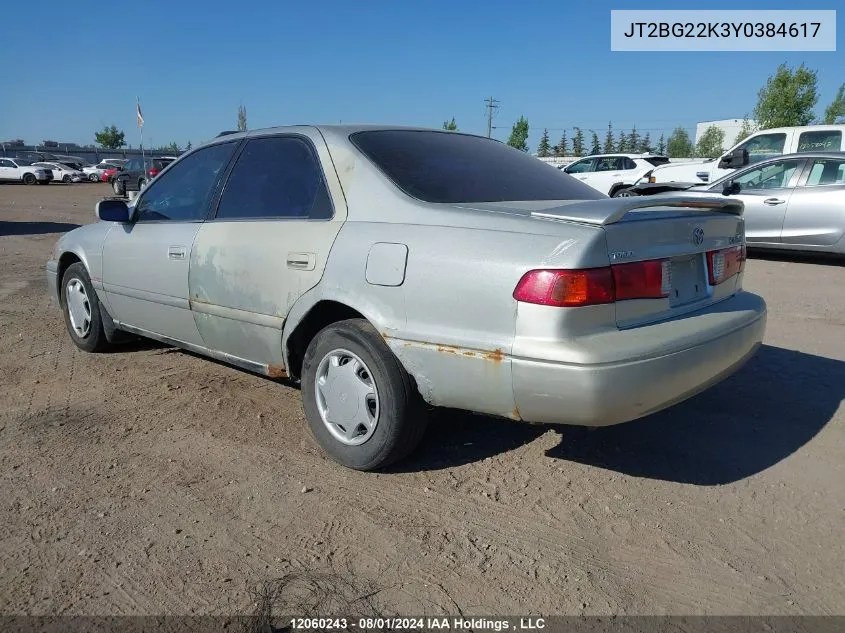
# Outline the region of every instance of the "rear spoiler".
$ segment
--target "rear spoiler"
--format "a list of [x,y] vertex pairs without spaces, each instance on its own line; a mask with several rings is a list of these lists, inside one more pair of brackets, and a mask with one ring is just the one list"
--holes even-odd
[[623,197],[580,202],[551,210],[531,213],[532,217],[570,221],[598,225],[605,225],[617,223],[630,212],[639,209],[683,208],[694,209],[707,209],[739,216],[743,214],[744,206],[740,200],[706,194],[701,196],[685,195],[674,195],[638,197]]

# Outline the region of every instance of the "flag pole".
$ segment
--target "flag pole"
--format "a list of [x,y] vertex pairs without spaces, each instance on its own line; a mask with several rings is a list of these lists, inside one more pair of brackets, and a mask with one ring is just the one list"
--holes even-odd
[[146,171],[145,152],[143,141],[143,119],[141,113],[139,97],[136,97],[136,102],[137,108],[136,112],[137,116],[137,122],[139,127],[140,141],[142,153],[142,170]]

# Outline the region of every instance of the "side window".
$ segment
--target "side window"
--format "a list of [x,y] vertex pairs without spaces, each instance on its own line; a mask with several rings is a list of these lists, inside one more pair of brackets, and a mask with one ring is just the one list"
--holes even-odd
[[305,141],[296,137],[276,136],[250,139],[241,153],[224,187],[215,219],[311,218],[316,219],[332,218],[333,210],[318,158],[310,145]]
[[594,171],[598,172],[611,171],[618,169],[617,165],[620,159],[613,157],[598,159]]
[[137,169],[136,163],[138,162],[134,159],[132,159],[125,163],[123,167],[123,171],[128,171],[132,170]]
[[632,170],[637,168],[636,163],[631,159],[625,156],[622,160],[622,165],[619,169],[628,170]]
[[571,165],[566,169],[567,173],[584,173],[592,171],[591,168],[595,160],[591,159],[586,160],[578,161]]
[[775,157],[783,154],[786,138],[786,133],[776,133],[772,134],[762,134],[751,138],[739,147],[747,149],[749,156],[749,161],[751,164]]
[[842,131],[811,131],[802,133],[799,137],[797,152],[832,151],[840,151],[842,140]]
[[788,160],[766,165],[755,169],[750,170],[732,180],[740,184],[741,192],[783,188],[788,186],[790,180],[802,161],[800,160]]
[[149,187],[141,196],[136,206],[136,216],[139,222],[148,221],[161,221],[190,222],[201,221],[206,217],[207,208],[219,178],[233,153],[236,143],[229,142],[202,148],[187,156],[160,178],[153,180]]
[[805,186],[809,187],[823,185],[840,185],[845,184],[845,159],[815,159],[813,164]]
[[0,167],[14,167],[14,165],[11,161],[4,159],[0,159]]

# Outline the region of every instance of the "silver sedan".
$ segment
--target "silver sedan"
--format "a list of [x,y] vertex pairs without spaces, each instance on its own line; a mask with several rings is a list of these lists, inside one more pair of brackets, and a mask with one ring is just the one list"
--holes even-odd
[[683,400],[732,374],[756,351],[764,335],[767,311],[763,299],[742,289],[745,249],[743,203],[720,196],[612,199],[531,156],[490,139],[460,133],[410,128],[305,126],[224,135],[174,161],[130,204],[109,198],[97,204],[98,221],[62,236],[47,267],[48,286],[62,309],[70,338],[83,350],[97,353],[134,334],[156,339],[266,375],[301,382],[307,422],[318,443],[339,463],[362,471],[378,468],[404,457],[418,444],[427,423],[423,404],[458,408],[530,422],[602,426],[639,418]]
[[749,246],[765,249],[845,254],[845,152],[801,153],[781,156],[754,164],[727,176],[711,184],[694,186],[682,183],[664,183],[636,185],[631,191],[640,195],[658,194],[677,195],[678,191],[724,194],[743,202],[745,209],[746,235]]

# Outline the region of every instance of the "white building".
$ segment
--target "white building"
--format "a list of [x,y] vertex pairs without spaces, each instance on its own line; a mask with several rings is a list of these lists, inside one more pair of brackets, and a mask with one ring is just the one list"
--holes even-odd
[[[696,145],[708,127],[715,126],[724,132],[723,150],[726,150],[734,146],[738,135],[742,127],[744,119],[731,119],[699,122],[696,127],[695,140]],[[748,120],[752,126],[756,126],[755,120]]]

